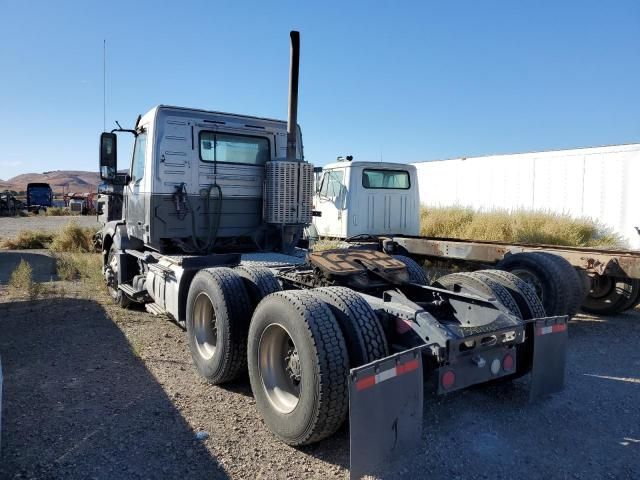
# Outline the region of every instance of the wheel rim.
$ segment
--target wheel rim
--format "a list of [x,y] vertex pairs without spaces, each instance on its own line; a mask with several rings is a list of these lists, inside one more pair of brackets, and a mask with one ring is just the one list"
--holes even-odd
[[194,325],[195,341],[198,352],[201,357],[208,360],[214,356],[217,346],[217,327],[215,313],[210,297],[205,293],[201,291],[196,298],[194,305],[194,313],[193,311]]
[[604,275],[606,276],[596,276],[593,280],[592,284],[592,288],[589,293],[588,297],[597,299],[604,298],[610,295],[615,289],[615,282],[612,277]]
[[258,349],[258,367],[264,390],[271,405],[278,411],[282,413],[289,413],[295,409],[299,401],[300,395],[300,387],[302,379],[302,373],[298,351],[288,331],[281,324],[270,324],[263,332],[260,339]]
[[543,301],[544,299],[544,290],[542,285],[540,281],[536,275],[528,270],[512,270],[510,273],[514,274],[526,283],[533,289],[540,300]]
[[117,277],[118,279],[118,261],[116,256],[110,253],[107,266],[104,273],[108,289],[110,294],[114,299],[117,298],[118,290]]

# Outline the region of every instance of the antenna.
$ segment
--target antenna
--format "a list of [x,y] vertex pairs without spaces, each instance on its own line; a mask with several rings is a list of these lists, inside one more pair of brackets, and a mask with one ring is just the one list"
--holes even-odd
[[103,39],[103,131],[106,131],[106,39]]

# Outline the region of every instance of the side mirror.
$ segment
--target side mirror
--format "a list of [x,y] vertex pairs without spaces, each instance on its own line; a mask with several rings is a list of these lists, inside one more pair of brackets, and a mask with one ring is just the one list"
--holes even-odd
[[115,179],[117,171],[117,137],[115,133],[102,132],[100,139],[100,175],[101,179],[106,181],[111,182]]

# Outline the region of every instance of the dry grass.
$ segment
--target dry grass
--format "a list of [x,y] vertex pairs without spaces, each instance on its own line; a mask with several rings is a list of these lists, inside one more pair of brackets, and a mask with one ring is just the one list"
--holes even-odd
[[72,221],[57,233],[54,237],[50,247],[51,250],[57,252],[92,252],[96,250],[93,242],[93,237],[96,232],[95,228],[84,228],[79,226],[76,221]]
[[616,248],[627,247],[621,236],[591,219],[577,219],[569,216],[549,212],[527,211],[516,211],[512,212],[497,210],[485,212],[477,212],[470,208],[455,207],[421,208],[421,235],[430,237],[453,238],[520,243],[533,243],[568,246]]
[[53,241],[54,234],[50,232],[44,232],[28,230],[24,230],[19,232],[15,238],[5,240],[2,244],[2,248],[7,249],[45,249],[49,247]]
[[48,216],[70,216],[71,212],[67,209],[62,207],[50,207],[46,210],[45,215]]
[[102,285],[103,281],[101,270],[102,266],[102,262],[101,255],[97,253],[63,252],[56,254],[57,273],[59,278],[66,281],[81,280],[93,284]]
[[340,240],[324,239],[320,239],[314,243],[312,247],[313,251],[321,251],[340,248],[345,241]]
[[15,297],[26,297],[31,300],[35,300],[44,290],[43,285],[33,280],[33,274],[31,265],[23,259],[12,273],[8,285],[10,294]]
[[16,237],[2,241],[2,248],[19,250],[26,249],[50,249],[56,252],[91,252],[95,251],[93,237],[98,229],[92,228],[80,227],[76,221],[71,221],[57,233],[29,230],[21,230]]

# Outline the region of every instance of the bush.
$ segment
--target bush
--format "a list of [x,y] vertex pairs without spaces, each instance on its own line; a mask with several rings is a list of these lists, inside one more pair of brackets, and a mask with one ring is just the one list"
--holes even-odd
[[9,282],[9,289],[15,296],[23,296],[26,292],[26,294],[30,300],[35,300],[42,291],[42,284],[33,281],[32,268],[30,264],[24,260],[21,260],[19,264],[12,273]]
[[70,281],[79,279],[99,285],[103,285],[102,270],[102,260],[100,254],[81,253],[75,252],[73,253],[65,252],[56,254],[57,271],[58,277],[62,280]]
[[340,248],[344,242],[342,240],[320,239],[313,244],[313,251],[321,251]]
[[479,212],[463,207],[450,207],[434,208],[421,208],[421,235],[430,237],[451,238],[484,241],[498,241],[516,243],[532,243],[564,246],[620,248],[626,246],[622,237],[596,221],[585,218],[574,218],[568,215],[537,211],[513,211],[495,210],[484,212]]
[[24,230],[19,232],[15,238],[5,240],[2,244],[2,247],[6,249],[41,249],[49,247],[53,240],[54,234],[50,232],[40,232],[28,230]]
[[96,229],[92,228],[84,228],[79,226],[76,221],[71,221],[54,237],[50,247],[51,251],[62,252],[91,252],[95,251],[93,239]]
[[68,209],[61,207],[48,207],[45,213],[46,216],[67,216],[71,215],[71,213]]

